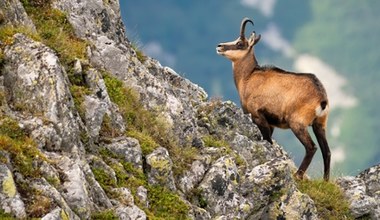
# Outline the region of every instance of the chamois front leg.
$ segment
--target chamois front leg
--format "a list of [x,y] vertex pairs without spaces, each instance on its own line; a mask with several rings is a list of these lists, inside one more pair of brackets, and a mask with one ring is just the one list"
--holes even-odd
[[306,153],[297,172],[295,174],[297,178],[302,179],[306,171],[310,164],[315,153],[317,149],[309,133],[308,134],[307,126],[297,125],[290,125],[291,130],[292,130],[295,135],[305,147]]
[[272,139],[271,137],[273,132],[273,128],[271,127],[267,121],[264,116],[252,116],[252,118],[253,122],[257,125],[262,135],[264,140],[266,140],[270,143],[273,144]]

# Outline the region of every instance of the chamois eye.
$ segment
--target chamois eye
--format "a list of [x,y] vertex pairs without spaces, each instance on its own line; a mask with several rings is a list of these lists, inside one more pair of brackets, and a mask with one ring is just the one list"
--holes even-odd
[[240,40],[238,43],[237,41],[237,45],[236,43],[238,49],[242,49],[244,45]]

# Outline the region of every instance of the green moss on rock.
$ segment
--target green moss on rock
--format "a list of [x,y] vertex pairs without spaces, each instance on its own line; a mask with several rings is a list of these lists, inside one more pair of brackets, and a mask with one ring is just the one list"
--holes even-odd
[[148,195],[149,203],[151,208],[150,209],[151,213],[148,213],[148,218],[153,216],[149,216],[149,214],[154,214],[154,217],[159,217],[165,219],[190,219],[188,215],[190,209],[186,203],[176,194],[161,186],[156,185],[148,187]]

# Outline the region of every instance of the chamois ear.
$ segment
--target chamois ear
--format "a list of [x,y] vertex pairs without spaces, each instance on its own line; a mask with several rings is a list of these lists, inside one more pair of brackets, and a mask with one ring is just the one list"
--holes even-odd
[[251,47],[255,45],[257,43],[258,43],[261,38],[261,35],[260,34],[258,35],[255,34],[255,32],[252,32],[252,33],[248,40],[249,47]]

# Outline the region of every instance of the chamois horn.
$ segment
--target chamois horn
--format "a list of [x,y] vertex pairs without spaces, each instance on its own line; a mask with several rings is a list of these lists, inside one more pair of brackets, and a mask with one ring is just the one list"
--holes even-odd
[[246,17],[246,18],[243,19],[241,23],[240,32],[240,38],[244,39],[245,37],[245,27],[248,22],[249,22],[253,25],[254,25],[253,21]]

